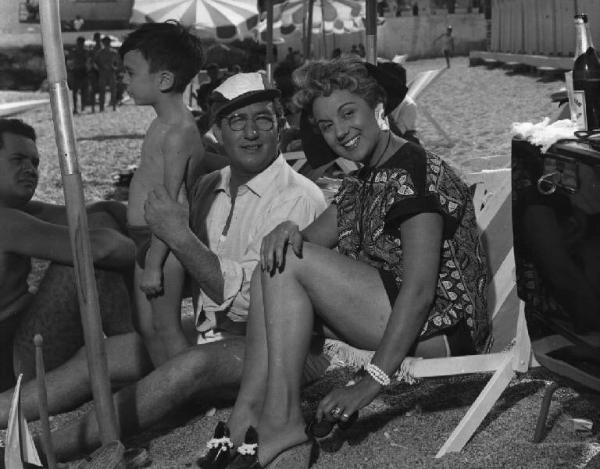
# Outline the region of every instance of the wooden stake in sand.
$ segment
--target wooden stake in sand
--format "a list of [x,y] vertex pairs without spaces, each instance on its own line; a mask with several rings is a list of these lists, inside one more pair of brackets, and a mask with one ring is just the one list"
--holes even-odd
[[36,375],[38,396],[38,405],[42,435],[42,443],[46,458],[48,469],[56,469],[57,465],[54,451],[51,439],[49,421],[49,417],[47,395],[45,381],[45,367],[43,357],[43,337],[39,334],[34,335],[36,371]]
[[44,54],[48,78],[54,127],[62,177],[71,245],[73,255],[76,283],[92,391],[95,403],[101,442],[105,444],[118,439],[117,422],[113,404],[107,366],[94,271],[83,192],[76,151],[73,124],[66,77],[65,63],[61,33],[58,0],[42,0],[39,5]]

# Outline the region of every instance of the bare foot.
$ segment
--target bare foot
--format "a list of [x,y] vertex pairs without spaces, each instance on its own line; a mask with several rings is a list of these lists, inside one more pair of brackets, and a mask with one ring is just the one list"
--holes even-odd
[[[304,430],[304,422],[301,420],[289,424],[284,427],[274,427],[261,423],[258,428],[259,438],[259,452],[258,457],[262,467],[265,467],[279,455],[283,452],[289,449],[308,441],[308,438]],[[310,449],[307,447],[306,458],[310,458]]]

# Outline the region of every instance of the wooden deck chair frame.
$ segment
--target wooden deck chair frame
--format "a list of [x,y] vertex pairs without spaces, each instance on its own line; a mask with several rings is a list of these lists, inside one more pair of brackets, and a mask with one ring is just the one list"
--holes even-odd
[[496,344],[492,349],[492,353],[476,355],[435,359],[407,359],[413,362],[408,365],[412,376],[416,378],[446,376],[487,372],[493,372],[492,377],[449,437],[437,453],[436,459],[447,453],[460,451],[469,440],[510,382],[515,372],[526,372],[531,364],[531,345],[524,314],[524,303],[517,297],[515,273],[515,264],[512,236],[511,170],[507,169],[479,172],[468,176],[468,181],[476,185],[474,199],[477,221],[483,236],[490,235],[502,237],[504,246],[499,253],[492,252],[497,246],[487,244],[488,256],[492,273],[492,280],[489,287],[488,306],[492,312],[493,336],[495,327],[508,326],[501,313],[505,313],[513,318],[514,338],[511,344]]
[[[345,174],[347,174],[358,169],[358,165],[352,161],[340,157],[333,161],[320,167],[305,175],[313,181],[321,177],[327,168],[334,164],[338,166]],[[308,164],[308,161],[303,151],[285,152],[283,155],[286,161],[290,162],[294,170],[300,173],[304,166]]]
[[3,103],[0,104],[0,117],[4,118],[12,116],[35,108],[44,105],[49,104],[50,100],[47,98],[41,99],[22,101],[19,102]]
[[[437,69],[420,72],[416,76],[408,86],[408,91],[406,96],[412,99],[416,103],[418,97],[446,71],[446,67],[445,68]],[[417,104],[418,108],[423,115],[434,127],[437,131],[448,143],[452,145],[453,141],[431,114],[424,104]],[[401,111],[403,103],[398,106]]]

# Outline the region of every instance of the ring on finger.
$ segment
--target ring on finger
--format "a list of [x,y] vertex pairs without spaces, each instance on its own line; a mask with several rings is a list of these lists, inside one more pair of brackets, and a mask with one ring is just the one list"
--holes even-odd
[[338,406],[337,406],[330,410],[330,415],[335,418],[339,418],[339,417],[342,413],[342,409]]
[[350,417],[350,415],[346,413],[343,413],[342,415],[342,419],[344,420],[348,420]]

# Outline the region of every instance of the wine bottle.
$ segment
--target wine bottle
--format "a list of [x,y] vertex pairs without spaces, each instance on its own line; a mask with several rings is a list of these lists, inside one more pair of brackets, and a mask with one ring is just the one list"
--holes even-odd
[[587,15],[578,13],[575,17],[576,41],[575,59],[573,69],[573,85],[574,93],[573,100],[577,126],[581,130],[591,130],[600,128],[600,61],[593,45],[591,34],[589,27]]

